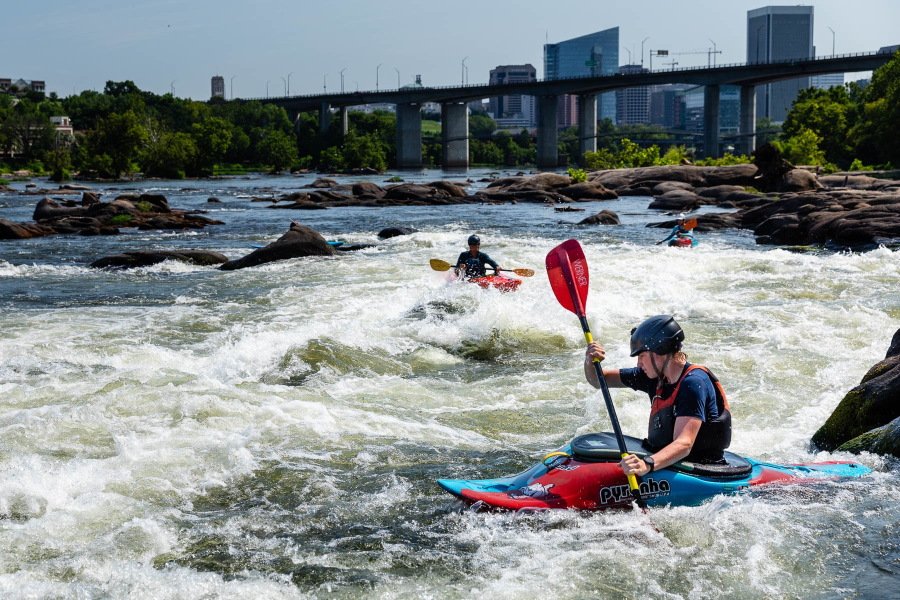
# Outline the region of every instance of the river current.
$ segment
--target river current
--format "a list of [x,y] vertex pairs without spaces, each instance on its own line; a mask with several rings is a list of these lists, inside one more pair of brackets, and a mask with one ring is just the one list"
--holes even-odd
[[[7,598],[763,598],[900,598],[900,463],[879,456],[816,452],[808,442],[845,394],[884,354],[900,322],[900,252],[883,248],[864,253],[796,252],[755,245],[751,232],[700,233],[693,251],[654,246],[664,232],[644,225],[662,219],[641,196],[580,205],[584,213],[560,213],[536,204],[272,211],[248,196],[297,189],[314,175],[95,185],[98,190],[133,188],[165,194],[174,208],[206,209],[225,225],[175,232],[123,230],[123,235],[108,237],[59,236],[0,242],[0,595]],[[652,526],[639,512],[559,513],[525,516],[461,512],[435,483],[438,478],[488,478],[519,472],[579,434],[610,429],[603,399],[582,376],[583,338],[576,318],[557,304],[546,278],[543,258],[552,247],[573,236],[583,244],[590,269],[589,321],[608,352],[608,366],[629,366],[628,330],[647,316],[671,312],[685,328],[688,359],[709,366],[724,384],[734,417],[732,452],[771,462],[858,460],[874,470],[871,476],[715,498],[702,506],[651,509]],[[90,260],[130,249],[205,248],[236,258],[283,234],[293,218],[333,239],[377,246],[328,258],[298,259],[232,272],[174,263],[126,271],[88,270]],[[453,262],[472,231],[482,235],[482,249],[506,267],[536,269],[514,294],[449,283],[427,266],[431,257]],[[612,390],[624,433],[641,437],[647,426],[648,399],[628,390]],[[28,222],[39,196],[0,195],[0,218]],[[621,215],[621,227],[577,227],[572,224],[605,207]],[[416,227],[413,235],[378,241],[376,232],[390,224]],[[415,182],[460,176],[432,171],[402,176]]]

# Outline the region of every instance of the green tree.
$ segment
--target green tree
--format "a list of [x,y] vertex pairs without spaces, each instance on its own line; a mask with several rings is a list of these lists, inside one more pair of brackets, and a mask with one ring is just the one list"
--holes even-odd
[[857,153],[864,162],[869,163],[900,165],[900,51],[890,62],[876,70],[873,74],[871,82],[860,98],[862,105],[861,115],[858,123],[851,131],[851,141],[857,145]]
[[96,163],[96,168],[104,176],[118,177],[124,172],[134,171],[134,164],[139,152],[147,140],[147,132],[140,119],[131,109],[122,114],[113,113],[99,122],[97,130],[93,133],[90,144],[97,157],[107,156]]
[[781,150],[786,160],[796,165],[820,165],[826,163],[824,154],[820,149],[819,145],[823,139],[809,128],[801,128],[796,134],[781,144]]
[[498,127],[497,122],[489,117],[478,115],[470,115],[469,120],[469,129],[471,135],[478,138],[491,136]]
[[[36,158],[51,148],[56,130],[48,118],[35,112],[26,112],[17,106],[0,126],[7,150],[11,154],[20,154],[26,161]],[[25,104],[25,100],[19,104]]]
[[375,134],[364,135],[351,133],[346,136],[342,155],[345,168],[361,168],[368,167],[382,171],[387,168],[386,155],[381,142]]
[[163,132],[157,136],[147,145],[140,159],[143,170],[146,175],[177,179],[185,178],[186,172],[196,163],[197,150],[192,137],[188,133],[176,132]]
[[293,135],[289,135],[279,130],[272,130],[267,133],[257,146],[257,154],[259,162],[271,166],[273,171],[281,171],[293,165],[298,159],[297,143]]
[[194,174],[211,174],[216,163],[224,157],[231,139],[231,128],[228,122],[218,117],[209,117],[199,122],[193,124],[191,128],[191,136],[197,151],[194,168]]
[[826,160],[832,162],[849,160],[851,149],[848,143],[848,134],[851,124],[850,118],[855,112],[846,88],[842,86],[824,90],[816,88],[801,89],[783,125],[783,132],[786,137],[791,138],[797,135],[804,129],[812,130],[821,140],[820,148],[824,153]]

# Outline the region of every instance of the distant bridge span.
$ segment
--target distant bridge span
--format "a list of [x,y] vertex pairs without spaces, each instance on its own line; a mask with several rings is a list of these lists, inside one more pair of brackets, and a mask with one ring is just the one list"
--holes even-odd
[[596,95],[625,88],[678,83],[704,86],[704,152],[707,157],[717,157],[719,153],[718,119],[720,85],[741,86],[740,136],[744,141],[742,151],[748,154],[755,148],[756,104],[755,87],[763,84],[809,76],[875,70],[892,59],[894,55],[884,52],[868,52],[804,59],[722,65],[713,67],[694,67],[638,73],[546,80],[522,83],[409,88],[381,91],[370,91],[247,99],[282,106],[295,121],[300,112],[318,110],[320,114],[320,128],[325,131],[330,123],[330,108],[341,108],[346,129],[346,109],[351,106],[378,103],[397,104],[397,159],[399,168],[421,168],[421,122],[420,105],[427,102],[442,103],[444,167],[468,167],[468,118],[466,103],[474,100],[516,94],[535,96],[538,100],[538,167],[556,167],[558,135],[557,122],[558,96],[565,94],[578,96],[580,155],[596,149]]

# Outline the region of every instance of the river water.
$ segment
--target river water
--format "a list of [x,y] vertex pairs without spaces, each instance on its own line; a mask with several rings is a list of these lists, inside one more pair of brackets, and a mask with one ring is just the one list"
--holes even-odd
[[[261,187],[292,190],[314,179],[310,176],[118,184],[165,194],[174,208],[202,208],[227,225],[186,232],[125,232],[113,237],[60,236],[0,243],[0,596],[14,598],[895,598],[900,596],[900,493],[898,462],[867,454],[857,458],[875,471],[868,477],[717,498],[699,507],[652,509],[653,528],[640,513],[515,515],[457,512],[436,478],[489,478],[520,471],[578,434],[610,429],[603,400],[582,376],[583,338],[576,318],[557,304],[542,268],[547,251],[570,236],[582,241],[590,268],[589,321],[610,355],[608,365],[633,366],[627,347],[629,329],[650,314],[673,313],[686,329],[688,358],[713,368],[727,390],[734,417],[733,452],[772,462],[805,462],[858,457],[812,451],[808,441],[844,395],[883,356],[900,322],[900,253],[884,248],[865,253],[795,252],[756,246],[749,231],[702,234],[694,251],[654,246],[662,231],[644,227],[661,216],[647,210],[648,197],[587,204],[585,213],[558,213],[537,204],[273,211],[247,199]],[[88,261],[127,249],[204,247],[236,258],[284,234],[292,217],[332,239],[378,244],[355,253],[287,261],[234,272],[171,263],[128,271],[91,271]],[[427,266],[430,258],[454,261],[472,231],[481,234],[484,250],[504,266],[538,271],[512,295],[446,282]],[[613,390],[624,433],[642,437],[648,413],[646,396]],[[0,195],[0,218],[29,221],[37,196]],[[578,228],[571,224],[605,207],[620,214],[622,227]],[[413,226],[419,233],[379,242],[374,233],[388,225]],[[427,181],[452,175],[404,174],[405,179]]]

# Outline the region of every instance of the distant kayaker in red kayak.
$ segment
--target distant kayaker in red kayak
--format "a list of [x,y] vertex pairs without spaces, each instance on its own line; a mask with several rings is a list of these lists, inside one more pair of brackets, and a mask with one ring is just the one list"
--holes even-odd
[[466,278],[483,277],[486,275],[485,263],[489,265],[494,269],[494,275],[497,275],[501,269],[499,265],[486,254],[480,251],[480,236],[472,234],[468,239],[469,251],[465,251],[460,254],[455,267],[455,271],[458,276],[462,272]]
[[[686,355],[681,351],[684,333],[674,318],[668,315],[658,315],[646,320],[633,330],[630,344],[632,357],[637,357],[637,369],[603,369],[603,375],[609,387],[625,387],[646,392],[651,399],[651,411],[648,436],[643,445],[654,454],[642,459],[632,454],[621,461],[620,465],[625,473],[641,476],[684,459],[689,461],[715,464],[722,460],[724,451],[731,443],[731,416],[723,389],[714,375],[705,367],[688,363]],[[593,358],[605,360],[605,351],[600,343],[591,341],[585,355],[584,369],[586,377],[593,386],[599,388],[596,372],[592,365]]]
[[662,244],[674,238],[680,240],[685,239],[693,241],[693,238],[690,232],[690,230],[685,227],[685,215],[682,213],[677,216],[677,223],[670,234],[664,239],[655,243],[658,245]]

